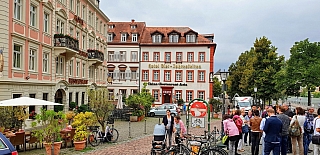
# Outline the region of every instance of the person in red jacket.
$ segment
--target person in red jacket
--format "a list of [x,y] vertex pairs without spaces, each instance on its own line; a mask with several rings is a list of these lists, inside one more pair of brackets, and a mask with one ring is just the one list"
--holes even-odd
[[[242,126],[243,122],[241,118],[240,119],[241,112],[240,110],[236,110],[233,117],[233,121],[234,121],[238,129],[239,133],[237,140],[236,139],[235,149],[237,152],[239,141],[242,137]],[[236,155],[239,155],[241,154],[238,154],[236,151]]]

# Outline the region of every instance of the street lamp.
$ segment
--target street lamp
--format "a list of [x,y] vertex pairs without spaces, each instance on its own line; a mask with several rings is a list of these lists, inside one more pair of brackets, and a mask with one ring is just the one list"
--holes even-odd
[[222,112],[221,130],[221,134],[222,136],[224,132],[223,121],[223,117],[225,114],[225,95],[226,87],[225,82],[227,79],[229,75],[229,72],[224,70],[223,73],[221,70],[220,73],[220,77],[223,82],[222,93],[223,91],[222,95],[223,99]]
[[255,98],[254,101],[254,105],[257,105],[257,96],[256,98],[257,91],[257,87],[254,87]]

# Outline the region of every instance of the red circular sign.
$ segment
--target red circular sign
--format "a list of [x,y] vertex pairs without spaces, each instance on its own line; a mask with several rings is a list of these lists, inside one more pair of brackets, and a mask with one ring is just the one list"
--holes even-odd
[[192,103],[190,107],[190,111],[192,116],[197,117],[205,117],[207,113],[207,107],[205,103],[198,101],[196,101]]

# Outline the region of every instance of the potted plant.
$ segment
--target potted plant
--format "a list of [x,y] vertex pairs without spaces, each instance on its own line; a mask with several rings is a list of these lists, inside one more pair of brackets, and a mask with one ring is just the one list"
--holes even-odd
[[73,111],[68,111],[66,114],[66,119],[68,120],[69,124],[71,124],[71,120],[75,117],[75,112]]
[[209,102],[210,105],[212,105],[214,113],[213,118],[218,118],[219,114],[218,116],[218,112],[220,112],[220,110],[222,103],[220,101],[213,98],[211,98]]
[[41,109],[41,113],[37,114],[34,122],[31,123],[32,127],[40,126],[39,127],[38,129],[33,131],[32,136],[36,137],[39,141],[45,145],[46,151],[48,155],[52,155],[52,151],[51,149],[53,144],[54,148],[54,155],[59,155],[62,142],[62,141],[60,133],[66,121],[66,117],[64,113],[62,111],[56,112],[53,110],[47,110]]
[[91,112],[84,112],[86,113],[80,112],[82,113],[78,113],[74,118],[74,121],[71,126],[76,128],[75,134],[73,138],[74,142],[75,150],[83,150],[85,147],[86,139],[89,133],[88,132],[87,128],[94,125],[96,121],[93,113]]

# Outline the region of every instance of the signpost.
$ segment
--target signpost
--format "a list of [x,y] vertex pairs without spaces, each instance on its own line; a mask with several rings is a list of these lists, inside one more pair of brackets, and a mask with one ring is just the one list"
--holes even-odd
[[186,122],[187,128],[187,132],[188,134],[189,122],[189,114],[191,114],[192,118],[191,120],[192,122],[191,126],[194,127],[205,127],[205,118],[203,117],[208,117],[208,131],[210,131],[210,110],[208,107],[208,102],[202,99],[193,99],[193,100],[189,102],[187,109]]

